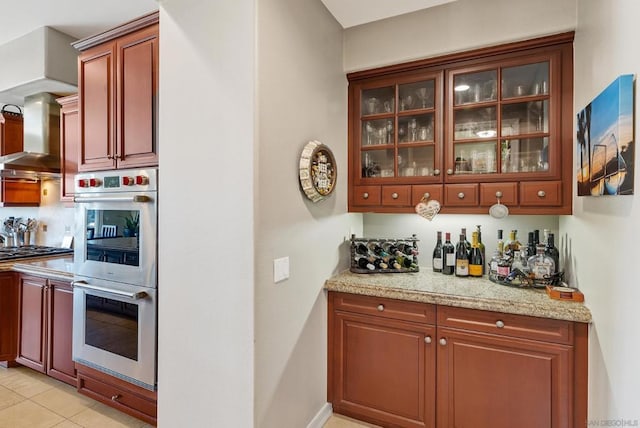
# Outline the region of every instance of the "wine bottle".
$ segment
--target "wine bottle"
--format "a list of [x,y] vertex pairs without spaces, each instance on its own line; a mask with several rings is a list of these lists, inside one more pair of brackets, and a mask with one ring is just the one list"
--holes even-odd
[[484,262],[486,259],[486,250],[485,246],[482,241],[481,234],[481,225],[476,225],[478,236],[478,246],[482,255],[483,264],[482,269],[483,276],[486,272],[486,265]]
[[552,273],[556,273],[560,271],[559,262],[559,252],[555,245],[555,238],[553,233],[549,233],[547,239],[545,250],[545,254],[553,259],[554,263],[555,269]]
[[367,255],[369,254],[369,250],[363,243],[359,243],[356,247],[356,252],[359,254],[363,255]]
[[484,258],[483,257],[479,246],[478,237],[479,233],[476,231],[472,232],[472,237],[471,250],[468,261],[468,275],[474,277],[482,277],[483,275]]
[[373,253],[379,257],[386,257],[390,255],[386,252],[384,250],[378,243],[369,246],[369,247],[373,252]]
[[455,275],[461,277],[465,277],[469,276],[469,252],[467,249],[465,242],[465,235],[461,233],[458,244],[456,245],[456,249],[455,258],[456,264]]
[[442,272],[443,268],[443,255],[442,236],[442,232],[438,230],[437,235],[437,242],[435,247],[433,251],[432,262],[432,267],[434,272]]
[[504,252],[503,229],[499,229],[497,232],[498,236],[497,246],[496,251],[498,251],[499,255],[499,257],[502,257]]
[[539,237],[540,238],[539,234],[539,230],[537,229],[536,229],[533,231],[534,235],[534,245],[537,249],[537,247],[540,243]]
[[360,268],[362,269],[375,270],[376,268],[374,264],[366,257],[362,257],[358,259],[357,258],[357,263]]
[[443,245],[443,256],[444,262],[442,272],[443,274],[452,275],[454,274],[456,262],[455,261],[455,249],[454,245],[450,242],[450,233],[446,231],[445,236],[445,242]]
[[525,253],[526,252],[525,256],[528,258],[536,254],[536,247],[534,235],[534,232],[528,232],[528,242]]
[[466,228],[462,228],[461,231],[461,235],[465,236],[464,237],[464,241],[467,252],[469,252],[471,248],[471,244],[470,243],[467,239],[466,230]]
[[536,279],[543,279],[556,272],[555,263],[553,259],[549,256],[545,254],[545,247],[540,244],[537,248],[537,254],[528,259],[528,264]]
[[387,262],[389,267],[390,268],[397,269],[401,269],[402,267],[400,263],[398,263],[397,259],[393,257],[390,257]]
[[378,258],[376,259],[375,259],[373,263],[375,268],[378,269],[387,269],[388,267],[388,266],[384,261],[383,259]]

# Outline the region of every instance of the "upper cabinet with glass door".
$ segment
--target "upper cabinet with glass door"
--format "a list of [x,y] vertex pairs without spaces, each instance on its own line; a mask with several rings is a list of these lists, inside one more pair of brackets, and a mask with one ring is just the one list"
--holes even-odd
[[488,207],[501,198],[513,214],[571,214],[573,139],[573,32],[554,35],[358,72],[349,73],[349,207],[350,211],[412,212],[416,204],[425,199],[439,199],[443,213],[488,213]]
[[439,159],[441,155],[440,151],[441,113],[438,107],[441,99],[441,73],[425,75],[408,80],[396,80],[389,84],[380,83],[358,87],[354,90],[358,110],[355,114],[359,124],[355,133],[353,142],[356,148],[358,172],[355,182],[372,184],[377,183],[411,181],[418,179],[425,181],[431,180],[440,173]]
[[551,95],[550,89],[553,76],[551,72],[552,59],[548,56],[531,59],[529,63],[514,65],[512,60],[504,65],[493,65],[489,68],[452,70],[449,75],[449,83],[451,88],[449,153],[447,160],[447,182],[468,181],[467,175],[482,175],[481,180],[504,180],[506,174],[516,175],[527,174],[518,178],[542,179],[557,176],[560,140],[559,135],[560,128],[552,123],[558,116],[553,114],[560,104]]

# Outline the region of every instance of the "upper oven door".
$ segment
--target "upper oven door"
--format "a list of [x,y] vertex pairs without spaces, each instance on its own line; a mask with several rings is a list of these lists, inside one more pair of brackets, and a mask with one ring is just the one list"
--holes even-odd
[[147,287],[156,287],[157,265],[157,192],[122,192],[118,193],[93,193],[75,198],[76,206],[76,229],[74,235],[74,273],[78,275]]

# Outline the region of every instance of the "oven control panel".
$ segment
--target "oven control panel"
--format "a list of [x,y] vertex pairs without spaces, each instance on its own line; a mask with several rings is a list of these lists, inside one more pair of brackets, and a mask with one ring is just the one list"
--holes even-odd
[[157,169],[153,168],[151,169],[139,169],[121,170],[103,171],[80,173],[75,176],[75,194],[95,193],[124,192],[157,191]]

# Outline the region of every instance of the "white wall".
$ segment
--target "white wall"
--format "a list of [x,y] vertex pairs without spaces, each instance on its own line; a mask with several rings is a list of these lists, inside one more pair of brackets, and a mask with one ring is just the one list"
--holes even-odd
[[[560,229],[568,243],[567,250],[573,264],[572,283],[582,289],[594,320],[590,330],[589,377],[589,419],[596,421],[605,420],[635,420],[640,425],[640,371],[638,367],[640,344],[638,333],[637,303],[640,299],[636,266],[638,265],[637,248],[640,231],[640,210],[639,203],[640,175],[636,171],[635,178],[636,195],[612,197],[574,197],[574,216],[560,218]],[[640,73],[640,58],[636,53],[636,42],[640,37],[637,19],[640,14],[640,3],[633,0],[622,0],[614,2],[603,2],[596,0],[578,0],[578,25],[575,42],[575,111],[581,110],[620,74]],[[635,115],[636,143],[638,132],[638,100],[636,96],[635,103]]]
[[239,0],[231,2],[205,2],[197,0],[165,0],[160,3],[160,128],[159,273],[158,414],[160,427],[253,427],[254,306],[253,205],[254,179],[255,5],[253,0]]
[[573,30],[576,24],[576,0],[541,0],[537,1],[523,0],[459,0],[454,2],[432,8],[355,27],[345,30],[344,53],[345,71],[352,71],[396,63],[512,41],[532,38],[538,36]]
[[[342,29],[318,0],[258,0],[257,28],[258,70],[257,138],[258,146],[255,217],[256,227],[255,326],[256,330],[255,367],[255,426],[262,428],[305,427],[326,402],[327,304],[323,284],[329,276],[348,266],[348,247],[344,240],[352,230],[361,232],[361,214],[347,214],[347,83],[342,67]],[[335,191],[328,199],[314,204],[301,193],[298,178],[299,156],[305,144],[315,138],[332,149],[338,168],[338,181]],[[290,257],[290,279],[273,284],[273,258]]]

